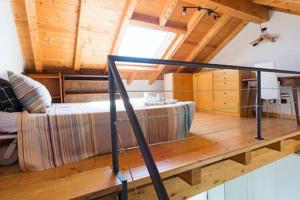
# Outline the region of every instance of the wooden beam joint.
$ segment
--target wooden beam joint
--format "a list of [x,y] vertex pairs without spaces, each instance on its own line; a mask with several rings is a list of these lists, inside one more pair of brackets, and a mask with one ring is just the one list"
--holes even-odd
[[243,165],[247,165],[251,164],[251,152],[249,151],[250,152],[245,152],[234,156],[229,159],[239,163]]
[[266,146],[266,148],[277,151],[282,152],[284,149],[284,141],[282,140],[279,141]]
[[296,135],[298,136],[295,136],[289,139],[297,140],[295,141],[300,141],[300,135]]
[[167,22],[172,14],[174,10],[178,4],[178,1],[180,0],[168,0],[168,1],[162,12],[162,13],[159,19],[159,23],[161,26],[165,26],[167,23]]
[[187,27],[183,24],[178,23],[174,22],[170,22],[166,23],[163,27],[160,23],[160,19],[157,17],[155,17],[147,15],[140,13],[134,12],[130,20],[131,23],[137,25],[159,30],[176,33],[181,34],[186,34],[187,30]]
[[199,167],[200,168],[196,168],[182,173],[178,175],[180,178],[192,186],[195,185],[200,184],[201,182],[201,168]]

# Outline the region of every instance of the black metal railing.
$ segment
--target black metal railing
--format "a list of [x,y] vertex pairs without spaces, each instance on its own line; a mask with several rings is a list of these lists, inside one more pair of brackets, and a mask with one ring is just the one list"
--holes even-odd
[[[148,170],[157,195],[160,200],[165,200],[169,199],[168,195],[164,186],[158,170],[148,146],[141,127],[133,108],[130,102],[129,97],[118,71],[116,63],[119,62],[153,64],[165,65],[169,67],[183,66],[195,69],[203,68],[216,69],[225,69],[249,71],[253,71],[257,73],[256,107],[256,139],[263,140],[263,136],[261,131],[262,117],[261,88],[261,72],[270,72],[288,74],[300,74],[300,72],[296,71],[282,70],[248,67],[227,65],[215,64],[200,63],[158,59],[140,58],[108,55],[109,77],[110,108],[111,129],[112,149],[112,158],[113,172],[120,175],[119,169],[118,148],[118,137],[115,124],[117,120],[116,101],[115,93],[117,87],[122,100],[132,128],[147,168]],[[119,195],[123,199],[127,199],[127,188],[127,182],[123,178],[123,192]]]

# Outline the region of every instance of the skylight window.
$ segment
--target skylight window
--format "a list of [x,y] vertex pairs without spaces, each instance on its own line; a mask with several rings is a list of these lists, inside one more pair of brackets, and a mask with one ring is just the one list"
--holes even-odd
[[124,34],[123,39],[121,43],[118,55],[125,56],[135,57],[156,58],[161,58],[163,53],[170,44],[176,34],[168,32],[146,28],[134,25],[129,25],[126,30]]

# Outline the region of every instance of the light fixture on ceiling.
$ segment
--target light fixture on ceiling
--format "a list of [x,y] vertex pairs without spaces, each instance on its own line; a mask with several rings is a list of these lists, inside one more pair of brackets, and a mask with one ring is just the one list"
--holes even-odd
[[214,9],[202,7],[200,6],[182,6],[182,13],[183,15],[187,15],[188,9],[197,9],[198,11],[205,10],[209,16],[212,16],[214,20],[215,20],[220,17],[219,15]]

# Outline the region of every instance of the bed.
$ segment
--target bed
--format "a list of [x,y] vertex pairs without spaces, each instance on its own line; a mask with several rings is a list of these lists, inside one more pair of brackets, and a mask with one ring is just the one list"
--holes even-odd
[[11,113],[7,112],[1,112],[0,110],[0,133],[12,133],[17,132],[17,120],[20,113],[16,112]]
[[[82,103],[70,104],[53,104],[51,110],[46,114],[32,114],[25,111],[21,113],[17,123],[18,135],[18,145],[19,163],[22,170],[27,171],[38,171],[56,167],[75,162],[97,155],[104,154],[111,152],[111,146],[109,101],[103,101],[101,102]],[[151,144],[180,139],[187,137],[194,115],[195,107],[193,102],[180,102],[171,105],[151,106],[145,106],[141,99],[130,99],[141,125],[147,142]],[[137,144],[122,102],[118,99],[117,104],[117,115],[118,121],[116,125],[119,136],[119,141],[121,148],[127,148],[136,146]]]

